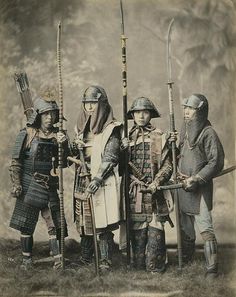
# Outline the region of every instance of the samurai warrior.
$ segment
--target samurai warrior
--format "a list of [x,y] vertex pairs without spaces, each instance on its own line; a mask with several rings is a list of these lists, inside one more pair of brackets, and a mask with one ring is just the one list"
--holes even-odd
[[[57,193],[58,185],[58,177],[55,171],[57,166],[58,150],[58,141],[59,137],[58,130],[54,125],[58,122],[59,116],[59,110],[55,100],[56,94],[56,90],[47,90],[34,101],[34,112],[26,128],[22,129],[16,138],[15,144],[13,148],[11,165],[10,166],[10,174],[13,185],[12,192],[12,196],[16,198],[15,207],[10,222],[10,227],[20,231],[21,237],[21,245],[23,258],[21,268],[27,270],[33,266],[32,258],[33,236],[38,219],[40,210],[48,226],[50,249],[54,257],[54,268],[60,267],[60,253],[57,240],[60,240],[61,225],[59,198]],[[63,147],[63,153],[66,159],[68,152],[68,142],[64,142]]]
[[134,100],[128,113],[128,119],[133,119],[134,123],[129,132],[129,192],[131,219],[131,239],[133,254],[134,267],[137,269],[145,269],[149,272],[164,272],[166,268],[166,250],[164,224],[169,219],[169,211],[167,203],[171,197],[162,191],[157,190],[159,186],[167,182],[171,176],[172,172],[172,163],[169,148],[169,144],[162,131],[154,127],[150,122],[152,118],[159,118],[160,114],[151,100],[145,97],[140,97]]
[[213,177],[219,173],[223,169],[224,163],[224,151],[221,143],[216,133],[208,119],[208,100],[204,95],[198,94],[193,94],[188,98],[184,99],[183,103],[184,115],[184,121],[181,132],[180,137],[179,177],[184,181],[185,189],[179,189],[179,200],[181,219],[182,242],[183,252],[183,258],[185,262],[191,261],[194,254],[195,241],[196,239],[194,224],[197,226],[204,242],[204,250],[206,262],[206,276],[209,278],[214,278],[218,275],[217,252],[217,243],[213,226],[211,211],[213,207]]
[[94,251],[93,233],[91,213],[88,199],[88,195],[92,195],[95,216],[96,232],[99,236],[100,261],[99,268],[104,271],[109,270],[112,264],[113,236],[112,230],[118,229],[118,223],[120,219],[119,202],[120,204],[118,166],[120,146],[120,136],[121,124],[114,119],[113,112],[108,100],[105,90],[99,86],[91,86],[86,89],[84,93],[76,127],[76,137],[72,145],[74,154],[82,163],[82,165],[76,165],[75,181],[74,188],[74,211],[77,230],[81,237],[81,263],[86,264],[91,262]]

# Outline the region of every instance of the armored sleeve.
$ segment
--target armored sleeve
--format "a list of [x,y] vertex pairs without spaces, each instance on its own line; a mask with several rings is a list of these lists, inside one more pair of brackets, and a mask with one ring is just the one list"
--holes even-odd
[[206,158],[206,164],[197,174],[200,178],[202,181],[202,183],[208,182],[210,180],[215,176],[223,169],[224,165],[224,152],[223,147],[220,141],[216,132],[211,128],[208,128],[203,135],[202,143]]
[[162,164],[162,165],[158,172],[155,176],[153,182],[157,184],[157,185],[161,185],[168,181],[170,178],[172,174],[172,163],[170,154],[170,150],[164,161]]
[[79,155],[79,149],[77,143],[76,145],[76,141],[77,137],[75,136],[73,140],[70,144],[71,154],[72,156],[76,156]]
[[103,180],[107,178],[113,169],[117,165],[119,161],[120,147],[120,127],[115,127],[105,147],[104,152],[100,166],[98,172],[96,176],[98,179]]
[[26,140],[27,136],[27,131],[24,127],[19,133],[16,138],[15,143],[12,150],[12,158],[14,159],[18,159],[22,157],[23,147],[24,149],[24,144]]
[[62,144],[62,149],[63,163],[63,167],[67,167],[69,165],[67,159],[68,156],[71,155],[72,155],[72,147],[68,133],[65,130],[64,132],[66,136],[66,142],[65,140]]
[[11,164],[9,168],[9,169],[11,180],[14,186],[22,185],[21,184],[21,180],[22,168],[22,164],[20,159],[12,159]]
[[21,185],[22,164],[22,160],[24,148],[24,145],[26,141],[27,137],[27,131],[25,128],[21,130],[17,136],[12,150],[12,159],[11,164],[9,168],[10,177],[14,188]]
[[68,141],[65,141],[62,146],[62,152],[63,166],[64,168],[68,166],[68,163],[67,158],[70,154],[70,146]]

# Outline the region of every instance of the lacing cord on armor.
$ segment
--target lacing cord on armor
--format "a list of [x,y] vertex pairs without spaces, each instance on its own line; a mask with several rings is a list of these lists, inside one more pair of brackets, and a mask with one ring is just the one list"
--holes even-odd
[[130,135],[136,131],[136,133],[134,137],[134,160],[136,157],[136,145],[138,137],[141,131],[142,141],[142,151],[143,157],[142,155],[141,172],[143,171],[143,170],[145,158],[145,146],[144,135],[144,131],[146,131],[150,132],[154,130],[154,128],[149,122],[149,124],[144,127],[143,127],[136,125],[132,128],[129,134]]
[[141,181],[133,175],[130,175],[131,180],[132,180],[130,184],[130,188],[129,193],[130,194],[133,192],[135,187],[137,187],[137,185],[144,186],[146,185],[145,182]]
[[141,213],[142,209],[142,203],[143,195],[140,191],[141,187],[146,185],[145,182],[141,181],[134,176],[132,175],[130,176],[132,181],[130,184],[130,187],[129,194],[133,193],[133,197],[135,198],[135,212],[137,213]]
[[141,126],[140,128],[142,136],[142,154],[143,152],[141,167],[141,171],[143,171],[145,156],[145,151],[144,136],[144,130]]
[[42,174],[37,172],[36,171],[33,175],[36,182],[43,186],[47,189],[49,188],[48,181],[49,183],[50,176],[48,175]]
[[144,137],[144,131],[143,127],[141,127],[137,126],[137,131],[135,135],[134,142],[134,158],[136,158],[136,145],[139,133],[141,132],[142,140],[142,155],[143,153],[141,167],[141,172],[143,171],[144,163],[145,156]]

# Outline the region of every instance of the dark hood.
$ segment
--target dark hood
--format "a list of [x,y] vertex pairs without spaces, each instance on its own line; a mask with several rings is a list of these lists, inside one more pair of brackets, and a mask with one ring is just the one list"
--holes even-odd
[[[85,111],[84,107],[84,103],[81,104],[76,128],[77,128],[77,133],[80,134],[84,131],[86,125],[89,124],[90,129],[94,134],[98,134],[102,132],[105,127],[114,120],[113,111],[111,106],[110,105],[106,96],[102,96],[100,100],[99,99],[97,105],[92,115],[90,115]],[[90,123],[87,122],[90,120]]]

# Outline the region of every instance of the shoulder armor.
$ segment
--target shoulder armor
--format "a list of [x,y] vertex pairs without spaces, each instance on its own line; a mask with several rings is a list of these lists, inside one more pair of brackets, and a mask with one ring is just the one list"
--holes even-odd
[[15,142],[12,152],[12,158],[16,159],[20,158],[21,153],[22,151],[23,145],[27,135],[27,131],[25,128],[21,130],[17,136]]

